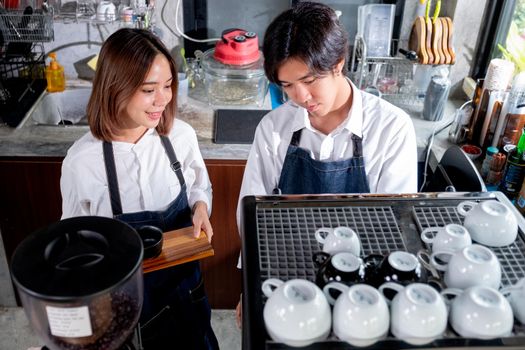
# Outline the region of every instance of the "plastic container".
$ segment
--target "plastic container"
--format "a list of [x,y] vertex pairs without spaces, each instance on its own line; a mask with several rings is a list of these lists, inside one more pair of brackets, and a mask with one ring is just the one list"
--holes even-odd
[[369,4],[358,7],[358,34],[362,36],[367,46],[367,57],[386,57],[390,56],[391,43],[395,14],[395,5],[383,4]]
[[486,180],[486,184],[491,185],[499,185],[503,177],[503,170],[505,166],[506,160],[506,155],[500,152],[492,155],[492,160],[490,164],[490,168],[488,172]]
[[483,179],[486,179],[487,176],[493,159],[493,156],[499,152],[498,148],[496,147],[488,147],[486,153],[486,155],[482,164],[481,170],[480,172]]
[[53,52],[48,55],[51,59],[50,64],[46,68],[47,90],[49,92],[60,92],[65,90],[65,80],[64,67],[59,64],[56,59],[56,53]]
[[503,138],[508,143],[517,143],[517,130],[521,130],[525,125],[525,71],[515,76],[510,93],[508,93],[503,105],[500,116],[498,120],[496,128],[492,142],[492,146],[498,146],[503,144]]

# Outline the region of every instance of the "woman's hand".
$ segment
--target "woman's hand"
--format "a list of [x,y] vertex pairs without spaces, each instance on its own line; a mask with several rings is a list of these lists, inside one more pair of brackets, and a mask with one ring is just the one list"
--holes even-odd
[[236,322],[239,329],[243,328],[242,327],[242,293],[241,293],[239,302],[238,303],[236,309]]
[[207,208],[207,204],[202,201],[197,201],[193,207],[193,219],[192,217],[194,234],[195,238],[199,238],[201,230],[205,232],[208,238],[208,240],[211,244],[213,234],[213,230],[208,216]]

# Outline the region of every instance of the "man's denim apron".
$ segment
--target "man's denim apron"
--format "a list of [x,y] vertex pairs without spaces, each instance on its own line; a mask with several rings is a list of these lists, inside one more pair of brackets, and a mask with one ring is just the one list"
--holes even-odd
[[[211,326],[211,309],[207,299],[198,260],[173,267],[149,273],[144,275],[144,300],[140,319],[142,342],[145,350],[184,349],[218,349],[218,343]],[[172,169],[176,174],[181,186],[181,192],[169,205],[165,211],[146,211],[131,213],[122,213],[122,208],[119,191],[112,144],[108,142],[103,143],[104,158],[112,209],[114,218],[125,222],[137,229],[145,225],[152,225],[158,227],[164,232],[187,227],[192,225],[191,210],[188,204],[185,183],[180,164],[177,159],[170,141],[166,136],[159,137],[171,162]]]
[[353,157],[345,160],[328,162],[312,159],[308,151],[299,147],[302,129],[294,132],[293,136],[287,151],[280,177],[278,188],[274,189],[274,194],[310,194],[333,193],[369,193],[370,191],[368,182],[366,176],[362,151],[362,139],[355,135],[351,135],[354,149],[354,153]]

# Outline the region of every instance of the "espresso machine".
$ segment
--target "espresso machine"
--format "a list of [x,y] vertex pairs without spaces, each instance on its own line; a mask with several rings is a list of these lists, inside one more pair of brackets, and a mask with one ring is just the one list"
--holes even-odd
[[143,248],[142,240],[133,228],[120,221],[103,217],[87,216],[67,219],[57,222],[30,235],[18,246],[13,255],[11,265],[12,278],[17,288],[25,313],[34,332],[45,344],[44,349],[57,350],[73,349],[78,350],[142,350],[138,324],[143,298],[143,275],[142,270]]

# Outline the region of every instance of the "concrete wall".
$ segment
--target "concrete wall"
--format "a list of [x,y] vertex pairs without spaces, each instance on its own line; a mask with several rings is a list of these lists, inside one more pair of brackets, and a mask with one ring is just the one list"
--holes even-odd
[[[66,78],[77,78],[77,74],[74,68],[73,63],[94,54],[99,52],[101,43],[110,35],[115,31],[125,25],[125,23],[118,21],[107,23],[76,22],[70,19],[64,20],[55,20],[54,27],[55,38],[53,42],[45,43],[44,46],[46,53],[59,48],[57,52],[58,61],[65,67]],[[161,0],[156,3],[153,22],[156,34],[159,36],[169,49],[171,49],[178,45],[180,41],[178,37],[171,32],[175,30],[175,16],[177,1],[167,1]],[[161,11],[165,2],[164,17],[168,26],[161,20]],[[179,13],[179,25],[182,29],[182,4]]]
[[[454,43],[457,57],[456,64],[451,67],[452,95],[456,97],[462,97],[461,87],[463,78],[469,74],[480,28],[481,20],[487,0],[450,0],[442,2],[441,16],[448,16],[452,18],[454,23]],[[99,51],[101,43],[112,33],[124,24],[117,22],[101,24],[55,21],[55,41],[45,44],[46,52],[75,43],[92,42],[92,44],[81,44],[61,49],[58,53],[59,61],[65,66],[67,78],[77,78],[73,63]],[[241,27],[252,28],[262,37],[265,26],[273,17],[287,6],[288,1],[276,0],[229,0],[230,5],[226,6],[223,1],[208,1],[208,13],[210,34],[219,35],[221,30],[230,27]],[[178,1],[157,0],[154,16],[155,30],[170,50],[182,42],[175,34],[175,14]],[[421,5],[419,0],[406,0],[401,30],[401,40],[408,40],[414,18],[424,14],[425,5]],[[356,30],[352,24],[358,22],[347,19],[354,17],[352,13],[362,1],[349,1],[356,6],[348,6],[344,8],[343,17],[349,31]],[[322,1],[328,3],[335,8],[342,6],[340,0]],[[182,28],[182,3],[179,12],[179,27]],[[161,19],[161,10],[165,3],[164,17],[168,27]],[[247,16],[242,14],[247,11],[253,15]],[[237,9],[232,13],[231,8]]]

